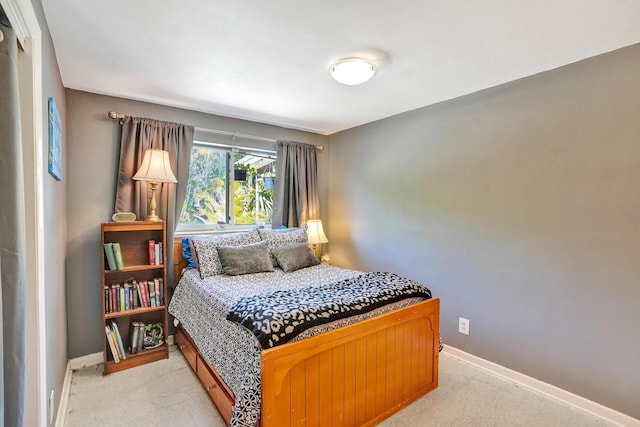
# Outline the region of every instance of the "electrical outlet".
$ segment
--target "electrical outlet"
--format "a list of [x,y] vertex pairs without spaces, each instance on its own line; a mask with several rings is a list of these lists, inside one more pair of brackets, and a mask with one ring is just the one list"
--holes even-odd
[[49,424],[52,424],[53,422],[54,408],[54,390],[51,390],[49,400]]
[[467,335],[471,334],[470,333],[470,328],[469,330],[470,324],[469,326],[470,321],[467,319],[460,317],[459,320],[459,330],[458,328],[459,333]]

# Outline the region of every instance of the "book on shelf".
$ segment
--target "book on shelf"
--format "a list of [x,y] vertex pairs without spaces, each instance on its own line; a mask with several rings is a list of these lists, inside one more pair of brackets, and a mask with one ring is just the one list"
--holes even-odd
[[153,240],[148,240],[148,245],[149,263],[151,265],[155,265],[155,240],[151,239]]
[[133,282],[129,284],[130,286],[131,306],[132,309],[136,309],[139,308],[138,301],[137,291],[136,291],[134,283]]
[[130,285],[126,283],[123,284],[124,302],[124,311],[129,310],[131,309],[130,300]]
[[107,262],[106,267],[110,270],[117,270],[113,248],[113,243],[104,243],[104,248],[106,259],[107,257]]
[[138,324],[137,349],[143,349],[144,342],[144,338],[146,325],[142,322],[139,321]]
[[160,287],[159,278],[154,278],[153,280],[156,299],[156,306],[161,306],[161,300]]
[[163,242],[159,242],[158,245],[159,246],[158,255],[156,260],[158,265],[162,265],[164,262],[163,246]]
[[115,284],[112,289],[114,293],[115,297],[115,305],[114,312],[121,311],[120,306],[121,308],[120,290],[120,286],[119,284]]
[[115,265],[116,263],[117,270],[123,270],[124,268],[123,260],[121,251],[121,247],[119,243],[115,242],[116,243],[112,243],[112,247],[115,260]]
[[128,292],[128,296],[127,300],[129,304],[129,309],[131,310],[135,308],[134,305],[133,298],[134,300],[134,294],[131,283],[129,282],[126,283],[126,284]]
[[159,279],[158,277],[159,285],[160,304],[160,305],[164,305],[165,304],[164,297],[164,281],[162,277],[160,277]]
[[139,285],[141,294],[141,298],[143,303],[143,307],[147,307],[149,306],[148,297],[147,282],[143,280],[139,282]]
[[138,297],[139,301],[139,305],[141,308],[145,307],[145,304],[142,291],[143,293],[142,281],[138,282],[137,283]]
[[136,321],[131,321],[129,328],[129,338],[128,349],[131,354],[135,354],[138,350],[138,345],[139,323]]
[[119,307],[119,311],[125,311],[125,301],[124,286],[118,285],[118,292],[120,300]]
[[118,308],[116,293],[117,289],[117,285],[116,284],[112,284],[110,290],[110,295],[111,305],[110,303],[111,312],[115,312],[118,311],[117,306]]
[[154,307],[157,305],[156,302],[155,289],[155,285],[153,280],[151,280],[146,283],[148,283],[149,301],[150,307]]
[[125,360],[126,359],[126,355],[123,344],[121,335],[116,321],[111,321],[113,331],[115,332],[117,344],[118,344],[118,348],[120,352],[121,359]]
[[160,257],[159,253],[160,247],[160,243],[155,243],[154,246],[154,263],[155,265],[159,265],[161,264],[159,261]]
[[104,285],[104,311],[105,313],[109,313],[111,312],[110,301],[110,289],[108,285]]
[[119,363],[120,361],[120,357],[119,352],[117,348],[117,344],[114,341],[114,334],[109,325],[105,325],[105,332],[109,346],[110,349],[115,363]]

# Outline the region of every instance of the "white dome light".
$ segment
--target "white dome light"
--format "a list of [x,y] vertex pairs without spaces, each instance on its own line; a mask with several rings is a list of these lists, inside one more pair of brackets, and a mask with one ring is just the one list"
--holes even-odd
[[351,58],[340,60],[330,67],[330,75],[338,82],[347,85],[357,85],[365,82],[372,78],[375,73],[376,69],[374,64],[364,59]]

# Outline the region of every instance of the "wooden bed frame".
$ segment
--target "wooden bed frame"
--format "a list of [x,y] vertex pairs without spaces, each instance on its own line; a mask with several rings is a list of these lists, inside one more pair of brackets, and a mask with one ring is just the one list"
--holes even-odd
[[[376,424],[438,386],[439,329],[439,298],[433,298],[422,302],[296,342],[287,344],[263,351],[261,356],[262,404],[260,426],[273,427],[306,425],[323,426],[367,426]],[[174,335],[175,341],[225,421],[229,424],[235,397],[212,366],[201,356],[189,335],[178,325]],[[176,282],[186,264],[181,255],[182,245],[179,238],[174,240],[174,275]]]

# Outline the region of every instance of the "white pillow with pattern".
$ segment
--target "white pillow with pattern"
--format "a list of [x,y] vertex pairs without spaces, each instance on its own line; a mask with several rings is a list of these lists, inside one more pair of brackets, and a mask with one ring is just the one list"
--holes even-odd
[[247,232],[226,234],[222,235],[208,236],[194,236],[192,240],[198,262],[200,274],[203,279],[215,275],[223,274],[223,268],[216,248],[222,246],[236,246],[257,243],[261,241],[259,234],[256,230]]

